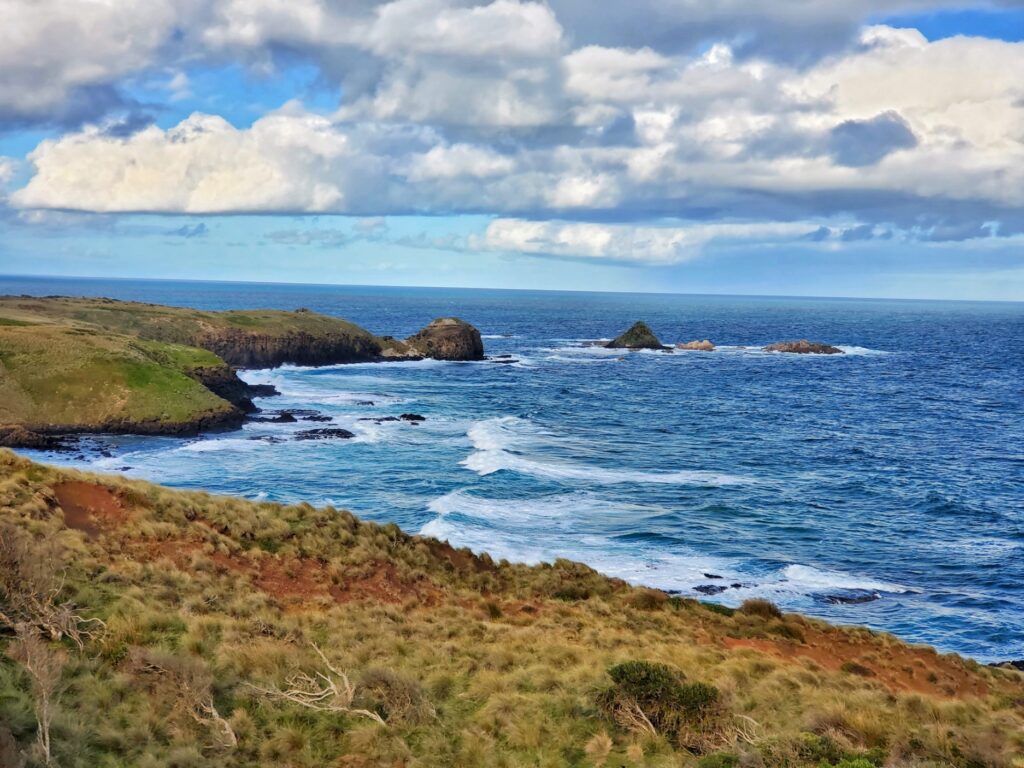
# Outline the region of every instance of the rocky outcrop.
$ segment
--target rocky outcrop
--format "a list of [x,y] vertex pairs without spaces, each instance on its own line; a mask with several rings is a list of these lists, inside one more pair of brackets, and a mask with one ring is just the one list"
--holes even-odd
[[0,447],[33,449],[54,451],[59,450],[66,450],[70,448],[65,439],[57,436],[45,434],[30,430],[20,425],[0,426]]
[[245,422],[246,414],[239,408],[224,402],[223,408],[202,412],[187,420],[173,421],[154,419],[108,419],[97,423],[79,424],[44,424],[0,425],[0,447],[23,448],[45,450],[66,450],[71,447],[66,441],[85,434],[130,434],[186,437],[208,432],[237,429]]
[[459,318],[448,317],[436,319],[416,334],[405,340],[406,345],[422,356],[440,360],[467,361],[484,360],[484,349],[479,330]]
[[255,413],[258,409],[252,401],[253,397],[271,396],[280,394],[272,385],[251,385],[239,378],[235,370],[226,366],[209,366],[194,369],[188,373],[215,394],[240,409],[246,413]]
[[316,334],[299,331],[292,331],[277,335],[253,332],[237,328],[220,328],[205,331],[192,339],[195,345],[213,352],[230,365],[245,368],[271,368],[286,364],[311,366],[373,361],[379,359],[383,347],[373,335],[328,332]]
[[819,342],[812,342],[806,340],[788,341],[778,342],[762,348],[766,352],[776,352],[798,354],[844,354],[843,350],[827,344]]
[[715,345],[709,340],[696,340],[684,343],[678,343],[675,345],[675,349],[695,351],[714,351]]
[[667,349],[661,343],[650,328],[643,321],[638,321],[632,327],[609,343],[604,346],[608,348],[639,349]]

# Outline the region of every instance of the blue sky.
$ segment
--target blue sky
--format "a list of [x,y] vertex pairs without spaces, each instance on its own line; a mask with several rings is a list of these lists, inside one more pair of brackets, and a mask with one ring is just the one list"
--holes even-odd
[[322,0],[252,4],[230,0],[100,4],[71,0],[0,27],[0,273],[523,288],[1024,300],[1024,9],[1020,5],[840,0],[817,9],[795,0],[736,9],[728,4],[649,0],[597,14],[579,0],[396,0],[358,5]]

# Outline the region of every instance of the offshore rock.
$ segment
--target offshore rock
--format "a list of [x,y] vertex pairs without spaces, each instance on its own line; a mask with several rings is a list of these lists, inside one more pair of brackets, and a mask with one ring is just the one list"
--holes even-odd
[[805,339],[796,341],[783,341],[772,344],[763,348],[764,352],[775,352],[799,354],[844,354],[843,350],[833,346],[820,342],[811,342]]
[[457,317],[437,318],[422,330],[405,340],[406,344],[414,351],[425,357],[441,360],[462,361],[484,360],[484,348],[479,331],[473,326]]
[[674,346],[680,350],[703,351],[714,351],[715,345],[709,340],[696,340],[684,343],[678,343]]
[[638,321],[632,327],[609,343],[604,346],[608,348],[641,349],[656,349],[661,350],[666,348],[658,339],[650,328],[642,321]]

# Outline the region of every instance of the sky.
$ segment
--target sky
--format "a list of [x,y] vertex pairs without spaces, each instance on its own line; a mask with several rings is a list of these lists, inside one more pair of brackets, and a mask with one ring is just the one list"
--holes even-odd
[[0,274],[208,279],[328,283],[1024,301],[1024,0],[978,3],[949,0],[745,0],[644,0],[598,4],[586,0],[0,0]]

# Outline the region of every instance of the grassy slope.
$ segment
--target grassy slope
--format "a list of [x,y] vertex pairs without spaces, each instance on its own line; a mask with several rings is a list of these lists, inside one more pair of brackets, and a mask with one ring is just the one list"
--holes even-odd
[[[888,635],[833,627],[801,617],[728,611],[625,586],[572,563],[535,567],[499,564],[328,509],[247,502],[43,467],[0,450],[0,535],[30,534],[36,547],[59,545],[66,553],[65,593],[85,615],[103,618],[107,627],[77,652],[71,645],[54,727],[55,750],[61,766],[550,766],[870,766],[1019,766],[1024,749],[1024,677],[901,643]],[[689,742],[713,756],[700,758],[679,746],[676,734],[645,736],[614,725],[597,706],[610,665],[634,659],[662,662],[720,690],[720,708]],[[266,700],[251,687],[283,686],[288,675],[322,669],[311,641],[356,683],[357,703],[384,715],[388,724]],[[217,728],[194,720],[168,676],[154,675],[139,658],[159,659],[163,668],[192,670],[192,678],[211,680],[213,704],[237,733],[237,746],[227,747]],[[0,718],[24,746],[32,742],[35,726],[26,674],[0,651]]]
[[0,424],[19,424],[54,429],[95,426],[129,421],[176,425],[200,417],[232,412],[232,407],[186,373],[196,367],[224,365],[218,357],[203,350],[158,342],[144,341],[82,327],[53,323],[21,324],[0,320]]
[[0,316],[30,321],[48,319],[54,321],[84,323],[115,332],[161,341],[182,344],[194,344],[196,338],[204,333],[237,330],[274,337],[297,333],[307,333],[315,336],[330,334],[347,335],[355,338],[376,339],[373,335],[353,323],[312,312],[293,312],[274,310],[261,310],[216,312],[106,299],[62,297],[32,298],[6,296],[0,298]]
[[216,340],[250,334],[272,340],[301,336],[362,344],[376,350],[381,346],[375,336],[353,324],[314,313],[259,310],[240,312],[212,312],[106,299],[7,297],[0,297],[0,426],[14,424],[56,431],[124,423],[179,424],[201,419],[215,419],[232,411],[230,405],[187,375],[189,370],[203,366],[224,366],[222,358],[197,346],[217,344]]

